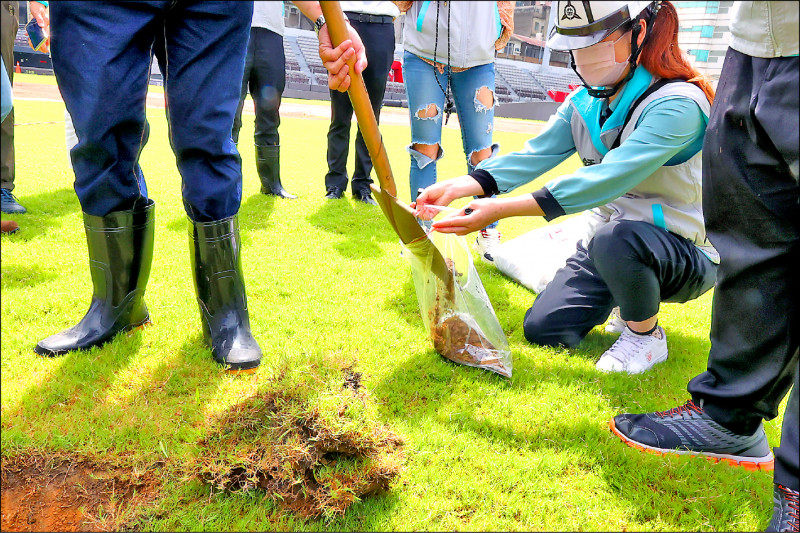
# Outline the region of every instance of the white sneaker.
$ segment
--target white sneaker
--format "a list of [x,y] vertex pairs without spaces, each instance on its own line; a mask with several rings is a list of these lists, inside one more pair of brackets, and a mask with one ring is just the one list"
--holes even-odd
[[475,244],[475,248],[484,262],[491,264],[493,264],[494,260],[492,253],[496,246],[500,245],[501,235],[498,229],[493,228],[488,229],[482,229],[476,237]]
[[606,372],[626,372],[630,374],[637,374],[645,372],[658,363],[667,359],[668,355],[666,336],[663,329],[660,325],[652,334],[644,336],[634,333],[626,326],[617,340],[601,357],[596,365],[597,369]]
[[621,319],[620,313],[620,309],[618,306],[613,308],[607,324],[605,327],[605,331],[611,333],[622,333],[626,327],[626,322]]

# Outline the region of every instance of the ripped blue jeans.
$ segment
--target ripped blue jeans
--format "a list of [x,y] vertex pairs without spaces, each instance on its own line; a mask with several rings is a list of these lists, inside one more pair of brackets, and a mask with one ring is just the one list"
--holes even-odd
[[[444,154],[441,144],[442,128],[444,117],[445,96],[436,81],[437,76],[443,89],[447,86],[447,69],[441,74],[432,66],[410,52],[404,52],[403,73],[410,117],[412,142],[406,149],[411,155],[410,176],[410,191],[412,201],[416,200],[418,189],[427,187],[437,182],[436,163]],[[493,157],[500,147],[492,142],[495,95],[495,77],[494,62],[470,68],[461,72],[453,72],[451,88],[462,135],[462,142],[467,164],[467,173],[474,170],[471,160],[472,153],[491,147]],[[413,148],[414,144],[440,145],[436,159],[432,159]],[[489,89],[490,94],[480,93],[483,88]],[[495,222],[487,227],[496,227]]]

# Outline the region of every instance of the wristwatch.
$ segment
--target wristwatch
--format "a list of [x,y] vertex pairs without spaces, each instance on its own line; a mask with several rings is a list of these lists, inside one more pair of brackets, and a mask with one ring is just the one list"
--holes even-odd
[[319,36],[319,33],[322,27],[326,23],[324,15],[320,15],[316,20],[314,23],[314,30],[317,36]]

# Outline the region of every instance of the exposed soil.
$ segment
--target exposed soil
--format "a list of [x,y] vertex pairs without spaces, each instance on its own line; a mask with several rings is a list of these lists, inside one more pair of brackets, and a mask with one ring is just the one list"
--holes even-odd
[[26,455],[2,460],[2,531],[115,531],[122,527],[128,510],[151,500],[155,494],[158,483],[153,472],[135,473],[130,470],[114,468],[76,459],[65,458],[47,459],[40,456]]
[[362,374],[359,372],[355,372],[351,370],[346,370],[344,373],[344,387],[350,389],[354,391],[358,391],[361,387],[361,382]]

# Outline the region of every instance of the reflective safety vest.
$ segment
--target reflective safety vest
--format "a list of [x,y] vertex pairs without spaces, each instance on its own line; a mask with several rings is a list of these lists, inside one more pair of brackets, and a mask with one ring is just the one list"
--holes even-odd
[[[707,238],[702,209],[702,177],[701,150],[692,157],[681,164],[661,167],[631,190],[611,202],[591,210],[600,224],[618,220],[644,221],[667,230],[691,241],[715,263],[719,263],[719,255]],[[689,98],[696,102],[707,118],[710,112],[710,105],[703,91],[694,84],[683,81],[665,84],[650,94],[637,105],[626,124],[606,124],[605,131],[600,128],[598,118],[602,101],[592,97],[582,88],[571,95],[570,102],[573,109],[571,129],[577,151],[585,165],[600,163],[608,151],[625,140],[634,130],[641,115],[650,103],[665,98]],[[620,101],[620,105],[625,105],[624,109],[615,109],[614,115],[625,117],[633,104],[629,95],[628,102]],[[639,79],[648,74],[641,66],[628,85]],[[651,76],[650,86],[658,81]]]

